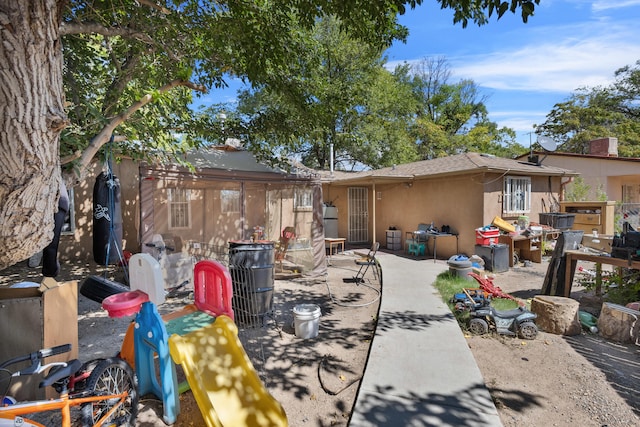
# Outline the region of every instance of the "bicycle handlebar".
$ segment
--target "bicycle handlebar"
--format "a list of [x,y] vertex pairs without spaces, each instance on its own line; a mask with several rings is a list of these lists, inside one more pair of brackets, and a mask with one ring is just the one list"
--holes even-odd
[[45,358],[47,357],[65,353],[71,351],[71,344],[64,344],[62,345],[56,346],[51,348],[43,349],[39,351],[40,355],[39,357],[41,358]]
[[[13,364],[28,360],[32,360],[32,367],[37,368],[41,360],[47,357],[56,355],[68,352],[71,350],[71,344],[65,344],[57,346],[43,349],[33,352],[29,354],[16,357],[8,360],[0,364],[0,368],[4,368]],[[23,370],[24,373],[27,370]]]

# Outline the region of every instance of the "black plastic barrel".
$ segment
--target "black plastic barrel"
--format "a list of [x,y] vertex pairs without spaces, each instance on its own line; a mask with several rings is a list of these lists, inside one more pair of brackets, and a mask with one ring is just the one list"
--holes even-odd
[[262,324],[266,315],[271,314],[273,310],[274,272],[275,242],[266,241],[231,241],[229,245],[229,268],[233,283],[233,294],[232,304],[237,323],[247,326],[257,326]]

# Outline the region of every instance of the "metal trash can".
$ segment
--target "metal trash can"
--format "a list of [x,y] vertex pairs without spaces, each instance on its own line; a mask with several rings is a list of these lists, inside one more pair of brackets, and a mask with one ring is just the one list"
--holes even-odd
[[262,326],[265,317],[273,312],[274,272],[275,243],[270,241],[230,241],[229,246],[229,268],[233,284],[233,291],[232,306],[234,311],[236,323],[250,327]]

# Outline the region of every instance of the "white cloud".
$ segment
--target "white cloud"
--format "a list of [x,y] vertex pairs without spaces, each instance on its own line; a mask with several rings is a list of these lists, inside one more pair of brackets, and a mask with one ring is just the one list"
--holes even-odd
[[592,11],[596,12],[613,9],[618,9],[632,7],[636,6],[640,6],[640,0],[599,0],[592,3]]
[[547,28],[534,33],[531,42],[512,50],[506,49],[481,55],[450,58],[455,74],[461,78],[470,78],[480,85],[499,90],[517,90],[559,92],[571,92],[580,87],[606,85],[612,81],[614,71],[623,66],[633,64],[640,56],[640,31],[636,30],[636,23],[631,26],[615,25],[610,22],[596,23],[592,22],[585,25],[551,29]]

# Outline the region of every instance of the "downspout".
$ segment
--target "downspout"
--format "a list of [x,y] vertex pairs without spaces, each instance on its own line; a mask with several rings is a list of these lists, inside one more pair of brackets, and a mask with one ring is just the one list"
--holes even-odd
[[575,177],[570,177],[569,176],[568,181],[563,182],[561,176],[560,193],[560,201],[564,201],[565,189],[565,187],[569,184],[573,182],[574,178]]

